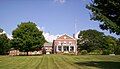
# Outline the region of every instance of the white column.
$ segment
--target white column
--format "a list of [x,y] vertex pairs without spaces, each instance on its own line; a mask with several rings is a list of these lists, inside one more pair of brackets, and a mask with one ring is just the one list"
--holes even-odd
[[56,52],[58,52],[58,46],[56,46]]
[[70,45],[69,47],[69,53],[70,51]]
[[63,46],[61,46],[62,48],[62,53],[63,51]]

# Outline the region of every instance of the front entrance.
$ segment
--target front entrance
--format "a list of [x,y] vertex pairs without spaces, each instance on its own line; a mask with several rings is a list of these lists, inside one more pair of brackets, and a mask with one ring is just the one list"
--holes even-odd
[[69,51],[69,46],[63,46],[64,51]]
[[75,52],[75,46],[57,46],[56,49],[57,52]]

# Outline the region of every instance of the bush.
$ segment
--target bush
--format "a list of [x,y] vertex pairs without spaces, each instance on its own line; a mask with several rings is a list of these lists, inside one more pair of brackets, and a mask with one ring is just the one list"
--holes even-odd
[[88,53],[87,50],[82,50],[81,53],[81,55],[86,55]]
[[94,50],[92,51],[88,54],[95,55],[99,55],[103,53],[99,50]]
[[102,52],[103,55],[107,55],[111,54],[111,51],[109,50],[103,50],[103,54]]
[[118,55],[120,55],[120,47],[119,45],[115,51],[115,54]]

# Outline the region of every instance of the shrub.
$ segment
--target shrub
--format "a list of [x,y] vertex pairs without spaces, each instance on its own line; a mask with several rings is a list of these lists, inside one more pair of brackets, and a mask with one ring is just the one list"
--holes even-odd
[[99,55],[103,53],[99,50],[94,50],[92,51],[88,54],[95,55]]
[[102,52],[103,55],[107,55],[111,54],[111,51],[109,50],[103,50],[103,54]]
[[87,50],[82,50],[81,53],[81,55],[86,55],[88,53]]

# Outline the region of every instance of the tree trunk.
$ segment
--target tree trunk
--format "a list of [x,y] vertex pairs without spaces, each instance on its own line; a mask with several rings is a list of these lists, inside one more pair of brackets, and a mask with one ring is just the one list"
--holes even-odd
[[27,57],[28,55],[28,50],[27,52]]

